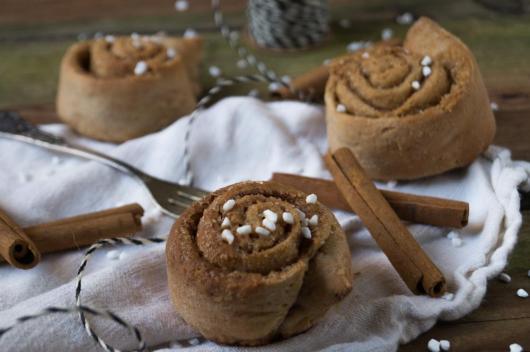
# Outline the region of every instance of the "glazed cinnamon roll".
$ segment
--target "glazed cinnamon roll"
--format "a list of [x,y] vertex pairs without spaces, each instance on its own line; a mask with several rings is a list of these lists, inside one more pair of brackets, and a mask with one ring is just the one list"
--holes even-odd
[[194,109],[199,91],[198,78],[198,63],[200,62],[202,42],[200,38],[177,38],[162,36],[147,36],[134,35],[125,37],[107,37],[75,44],[67,51],[62,61],[57,99],[57,109],[59,117],[80,133],[96,139],[119,142],[159,130],[180,117],[189,113]]
[[342,147],[350,147],[371,178],[388,180],[393,179],[412,179],[433,175],[469,164],[491,143],[495,132],[495,123],[486,92],[477,64],[470,50],[457,38],[427,18],[420,18],[410,29],[402,46],[381,44],[337,59],[330,65],[330,74],[325,93],[328,139],[332,151]]
[[316,196],[302,193],[273,182],[244,182],[218,190],[195,204],[178,219],[171,230],[166,249],[169,288],[174,306],[182,318],[207,338],[224,344],[257,345],[266,343],[276,338],[292,336],[308,329],[323,316],[326,311],[351,291],[353,277],[350,252],[343,232],[332,213],[316,200]]

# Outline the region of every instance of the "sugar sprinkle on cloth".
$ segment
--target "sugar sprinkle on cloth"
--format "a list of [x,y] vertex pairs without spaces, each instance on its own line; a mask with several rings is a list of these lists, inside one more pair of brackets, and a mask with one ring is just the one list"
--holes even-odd
[[[446,276],[452,299],[435,299],[423,296],[412,296],[356,216],[343,212],[334,212],[348,236],[356,276],[352,293],[323,317],[322,321],[307,333],[251,351],[395,351],[399,343],[409,341],[433,326],[437,319],[456,319],[477,308],[485,293],[487,280],[501,273],[515,244],[522,219],[519,209],[520,202],[517,185],[527,185],[530,164],[512,160],[507,149],[491,146],[486,153],[467,168],[419,181],[398,183],[395,188],[399,191],[464,200],[470,203],[470,225],[458,231],[463,245],[456,250],[446,236],[451,230],[411,224],[410,230]],[[320,157],[327,149],[323,111],[321,107],[297,102],[264,103],[251,97],[226,98],[204,111],[200,112],[192,131],[190,146],[191,163],[197,187],[212,190],[242,180],[266,180],[275,172],[300,173],[309,176],[330,178]],[[102,165],[64,156],[60,168],[49,162],[54,153],[0,138],[4,167],[0,175],[0,206],[23,226],[113,206],[119,202],[138,201],[149,213],[154,207],[146,193],[131,179]],[[150,348],[171,351],[168,346],[175,341],[183,341],[182,346],[190,346],[188,341],[199,336],[177,314],[170,303],[166,280],[164,244],[146,246],[119,246],[113,248],[125,254],[118,260],[108,260],[105,250],[95,253],[84,277],[83,303],[95,308],[109,309],[140,330]],[[65,253],[46,256],[36,269],[21,272],[8,266],[0,266],[0,284],[10,289],[0,291],[0,328],[11,323],[18,317],[39,312],[49,306],[74,306],[75,272],[83,255],[83,251],[70,251]],[[45,128],[70,140],[109,153],[161,178],[176,181],[184,175],[185,167],[182,161],[182,145],[188,116],[159,132],[116,146],[76,137],[65,125],[50,125]],[[2,349],[8,351],[98,351],[97,347],[83,329],[76,314],[48,315],[16,327],[1,339]],[[91,317],[91,326],[110,343],[121,349],[137,348],[135,339],[110,321]],[[173,221],[163,215],[159,220],[149,225],[141,236],[165,235]],[[53,178],[35,178],[28,182],[20,182],[17,175],[36,170],[43,173],[50,168],[57,170]],[[236,350],[199,339],[198,350],[212,352]]]

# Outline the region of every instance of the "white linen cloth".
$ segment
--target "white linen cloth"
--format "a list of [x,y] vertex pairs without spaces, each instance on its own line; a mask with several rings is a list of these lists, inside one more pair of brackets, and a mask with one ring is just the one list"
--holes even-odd
[[[447,277],[449,290],[455,294],[452,300],[415,296],[411,294],[356,216],[345,212],[335,212],[348,236],[356,276],[352,293],[329,312],[319,324],[304,334],[260,348],[233,348],[202,340],[198,346],[180,347],[175,343],[169,350],[212,351],[391,351],[432,327],[438,319],[447,320],[456,319],[477,308],[486,291],[487,281],[501,272],[516,241],[521,219],[517,186],[527,182],[529,163],[511,161],[509,150],[491,146],[487,153],[467,168],[419,181],[398,183],[395,188],[400,191],[462,200],[470,203],[470,222],[465,229],[456,231],[463,242],[462,247],[454,247],[446,235],[452,230],[419,225],[409,225],[410,230]],[[326,148],[325,124],[322,108],[296,102],[265,103],[252,98],[228,98],[201,113],[193,128],[191,150],[196,186],[209,190],[244,180],[267,180],[275,170],[329,178],[321,157]],[[29,145],[0,138],[1,171],[0,176],[0,206],[22,225],[34,224],[77,214],[114,207],[119,203],[140,202],[151,221],[141,236],[166,235],[173,221],[167,217],[157,218],[155,207],[144,190],[129,177],[97,163],[55,153]],[[172,341],[189,339],[199,335],[178,316],[171,305],[166,281],[164,244],[141,246],[122,246],[100,249],[89,261],[81,295],[83,303],[96,308],[108,308],[139,328],[151,347],[163,350]],[[0,328],[6,327],[19,316],[36,313],[48,306],[74,306],[74,279],[84,251],[70,251],[46,256],[36,268],[26,271],[0,265]],[[184,175],[183,140],[187,118],[183,118],[164,130],[117,146],[80,138],[63,125],[51,125],[44,128],[75,142],[88,145],[120,158],[157,177],[178,182]],[[97,351],[98,347],[84,331],[76,314],[54,314],[17,326],[0,340],[3,351]],[[124,350],[137,347],[134,338],[114,323],[98,318],[90,318],[94,329],[109,343]],[[105,253],[116,248],[122,254],[119,260],[111,260]]]

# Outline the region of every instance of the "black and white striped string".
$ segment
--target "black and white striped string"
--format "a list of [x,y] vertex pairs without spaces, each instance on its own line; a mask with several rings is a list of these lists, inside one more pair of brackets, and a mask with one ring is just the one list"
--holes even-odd
[[117,238],[104,239],[97,242],[90,246],[86,251],[77,272],[76,280],[75,297],[76,305],[72,307],[61,307],[51,306],[35,314],[22,316],[16,319],[15,323],[7,327],[0,328],[0,338],[17,326],[29,321],[34,320],[47,315],[62,313],[69,313],[78,312],[84,329],[93,340],[104,350],[108,352],[122,352],[122,350],[116,348],[105,342],[92,328],[86,317],[86,314],[108,319],[114,322],[128,331],[134,336],[138,343],[138,348],[132,351],[146,351],[146,344],[138,328],[127,322],[116,314],[109,310],[92,308],[81,303],[82,280],[83,274],[90,258],[97,249],[107,245],[116,245],[120,244],[127,245],[134,245],[138,246],[165,242],[165,238],[158,237],[146,238],[138,238],[116,237]]
[[[249,1],[249,16],[253,26],[252,35],[257,39],[263,37],[259,34],[262,32],[260,23],[269,15],[275,15],[271,18],[276,23],[284,23],[281,27],[284,32],[275,32],[274,40],[282,39],[275,44],[270,44],[275,47],[290,48],[298,48],[315,43],[321,35],[327,34],[328,28],[328,14],[327,1],[321,0],[301,0],[297,1],[277,0],[267,1]],[[214,22],[222,36],[233,50],[250,66],[255,68],[259,74],[233,77],[219,80],[198,103],[195,109],[191,114],[187,122],[184,140],[183,160],[184,164],[184,176],[179,182],[186,185],[192,185],[194,177],[191,164],[190,140],[193,125],[197,118],[199,112],[205,108],[215,95],[221,91],[224,87],[255,82],[273,83],[287,88],[293,91],[287,79],[280,78],[278,74],[267,66],[264,62],[259,60],[239,43],[240,33],[231,29],[224,21],[224,17],[220,7],[220,0],[211,0]],[[305,28],[303,36],[296,26],[297,21],[305,22],[310,28]],[[307,98],[304,92],[295,92],[298,99],[303,100]],[[306,35],[307,39],[299,39]],[[282,12],[286,16],[279,16]],[[312,25],[306,23],[316,23]]]

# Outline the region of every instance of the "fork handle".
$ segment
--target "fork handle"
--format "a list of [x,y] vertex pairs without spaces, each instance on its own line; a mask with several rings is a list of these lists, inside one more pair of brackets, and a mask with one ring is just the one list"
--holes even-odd
[[0,136],[11,139],[39,146],[69,154],[100,162],[112,167],[120,171],[131,174],[143,180],[151,178],[140,170],[122,161],[102,153],[83,146],[69,144],[62,138],[45,132],[23,119],[18,113],[9,111],[0,111]]

